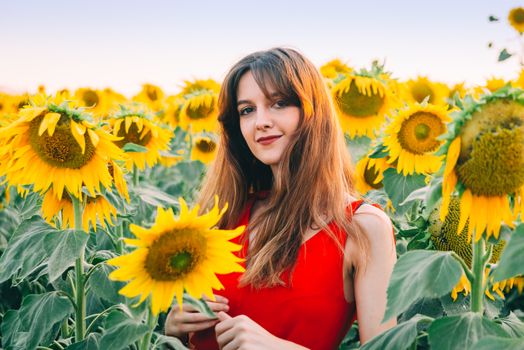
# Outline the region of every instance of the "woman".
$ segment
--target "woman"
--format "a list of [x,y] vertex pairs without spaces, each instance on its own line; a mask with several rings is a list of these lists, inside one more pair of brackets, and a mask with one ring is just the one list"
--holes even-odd
[[380,209],[362,202],[354,190],[350,161],[343,136],[322,78],[312,63],[294,49],[277,48],[249,55],[234,65],[223,83],[219,99],[221,138],[217,157],[204,182],[199,201],[203,208],[210,208],[216,193],[222,201],[229,203],[229,209],[219,223],[219,227],[231,228],[247,224],[246,232],[236,241],[244,246],[239,256],[246,258],[246,272],[219,276],[225,288],[208,306],[219,315],[217,319],[210,319],[185,304],[182,312],[175,305],[166,319],[166,333],[187,341],[189,335],[191,346],[201,349],[337,349],[354,320],[358,319],[361,344],[397,324],[395,319],[382,323],[386,302],[386,290],[396,256],[391,220]]

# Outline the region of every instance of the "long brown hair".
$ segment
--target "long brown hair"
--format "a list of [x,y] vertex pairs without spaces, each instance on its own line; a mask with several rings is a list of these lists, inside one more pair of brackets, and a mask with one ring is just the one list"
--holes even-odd
[[[267,204],[257,217],[250,222],[248,229],[256,228],[256,235],[247,255],[248,268],[241,278],[241,285],[250,284],[257,288],[285,284],[280,278],[281,273],[294,267],[305,233],[309,227],[325,229],[335,239],[334,233],[329,230],[327,218],[349,235],[349,239],[353,239],[359,248],[359,254],[367,260],[369,241],[351,221],[351,217],[346,210],[348,204],[348,195],[358,197],[354,188],[352,167],[349,154],[325,84],[319,72],[311,62],[295,50],[286,48],[275,48],[265,51],[256,52],[245,57],[233,66],[222,84],[219,100],[220,139],[216,159],[209,169],[200,192],[199,202],[204,209],[212,206],[215,193],[222,203],[228,202],[229,208],[219,223],[220,228],[231,228],[237,225],[250,193],[269,189],[271,194]],[[278,176],[274,178],[270,167],[257,160],[249,149],[240,131],[237,103],[237,91],[240,78],[248,71],[252,73],[256,82],[269,99],[269,90],[274,90],[289,101],[297,101],[301,110],[301,116],[295,136],[284,153],[278,166]]]

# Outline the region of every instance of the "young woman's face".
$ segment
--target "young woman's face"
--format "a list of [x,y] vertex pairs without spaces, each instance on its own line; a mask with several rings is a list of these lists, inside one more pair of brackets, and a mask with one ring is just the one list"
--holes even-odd
[[270,89],[271,100],[267,98],[256,82],[251,72],[247,71],[240,79],[237,92],[237,107],[240,118],[240,128],[243,136],[249,148],[256,158],[266,165],[270,165],[274,172],[284,152],[293,138],[298,126],[300,117],[300,107],[292,105],[275,91]]

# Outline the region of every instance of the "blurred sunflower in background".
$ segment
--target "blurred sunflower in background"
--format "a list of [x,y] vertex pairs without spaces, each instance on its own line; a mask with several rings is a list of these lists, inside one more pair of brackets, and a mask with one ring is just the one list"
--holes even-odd
[[[106,229],[106,222],[110,225],[114,225],[113,220],[116,219],[117,211],[115,207],[102,195],[98,195],[94,197],[86,196],[82,217],[82,227],[85,232],[89,232],[91,226],[96,233],[97,228],[97,220]],[[75,222],[73,202],[68,194],[65,192],[60,200],[48,192],[44,197],[42,207],[42,217],[50,224],[54,227],[54,218],[61,213],[61,228],[75,228]]]
[[350,74],[354,70],[349,66],[343,62],[339,59],[333,59],[320,67],[320,73],[326,80],[329,88],[332,88],[334,84],[334,80],[335,80],[341,75],[345,75]]
[[343,130],[349,134],[351,138],[362,136],[367,136],[373,138],[383,122],[385,121],[385,116],[395,105],[392,93],[388,88],[385,81],[378,78],[381,72],[374,74],[369,74],[366,70],[359,73],[350,74],[339,78],[331,90],[334,103]]
[[442,142],[437,138],[446,131],[446,124],[451,120],[448,115],[446,107],[433,105],[426,103],[420,104],[416,103],[412,103],[397,111],[392,120],[385,129],[385,134],[383,143],[389,153],[389,164],[396,162],[397,172],[406,175],[415,173],[427,174],[436,172],[440,168],[443,156],[435,154]]
[[15,186],[33,185],[33,191],[43,194],[49,190],[56,199],[60,200],[65,190],[73,196],[81,200],[83,186],[93,198],[101,191],[101,185],[110,191],[113,184],[107,165],[110,160],[123,159],[123,152],[112,142],[117,139],[92,123],[89,115],[78,109],[71,108],[70,103],[61,94],[51,99],[42,94],[33,98],[27,106],[20,110],[16,121],[0,130],[0,163],[0,175],[5,175],[8,183]]
[[186,130],[190,128],[192,132],[211,131],[216,131],[218,127],[218,96],[220,89],[220,84],[211,79],[206,80],[196,80],[192,82],[186,81],[182,90],[177,96],[183,100],[180,110],[179,115],[180,126]]
[[132,298],[140,295],[139,304],[151,295],[152,311],[155,315],[169,308],[175,295],[181,309],[184,290],[190,295],[201,299],[204,295],[214,300],[213,289],[220,290],[223,286],[215,274],[227,274],[233,272],[243,272],[244,268],[238,263],[244,261],[232,253],[239,251],[241,246],[228,241],[238,236],[245,230],[243,226],[230,230],[213,229],[225,211],[227,205],[219,211],[217,198],[215,198],[215,206],[208,212],[199,216],[199,205],[189,210],[184,200],[180,197],[180,217],[176,219],[172,209],[165,210],[158,206],[155,222],[149,229],[132,224],[130,228],[136,239],[125,239],[126,243],[137,248],[131,253],[108,260],[108,264],[120,267],[109,275],[109,279],[130,282],[120,290],[120,294]]
[[403,100],[420,103],[427,99],[427,102],[434,105],[447,105],[447,97],[449,94],[449,89],[446,84],[431,81],[426,77],[419,76],[415,79],[411,79],[401,85],[401,93]]
[[520,7],[516,7],[518,8],[514,8],[509,12],[508,16],[508,20],[510,24],[515,30],[521,34],[524,32],[524,8]]
[[212,162],[215,158],[217,151],[217,143],[212,137],[208,136],[197,136],[193,138],[193,143],[191,151],[191,160],[198,160],[205,164]]
[[165,95],[162,89],[156,85],[150,84],[143,84],[140,92],[136,95],[132,97],[132,101],[142,103],[149,107],[152,111],[157,112],[161,111],[164,107],[164,103]]
[[383,174],[385,170],[392,166],[387,162],[387,157],[379,158],[371,158],[367,155],[358,161],[356,165],[356,169],[355,173],[356,179],[356,188],[360,194],[366,194],[368,191],[381,189],[383,186],[382,182],[383,178]]
[[452,195],[457,191],[460,199],[460,218],[458,230],[462,231],[469,219],[468,234],[468,242],[475,229],[475,241],[479,240],[484,232],[487,238],[493,235],[498,238],[502,221],[513,228],[513,221],[519,213],[524,217],[524,91],[507,87],[492,94],[483,95],[478,102],[467,97],[461,106],[461,111],[457,112],[446,136],[446,142],[441,151],[446,155],[442,190],[443,200],[440,214],[443,221],[448,214]]
[[107,119],[112,130],[113,135],[120,139],[114,143],[121,148],[130,143],[144,148],[136,151],[127,151],[126,169],[132,170],[134,165],[140,170],[144,170],[146,165],[150,167],[154,166],[160,158],[160,152],[169,150],[169,144],[172,134],[171,130],[162,127],[152,119],[154,118],[138,105],[122,106],[120,110]]

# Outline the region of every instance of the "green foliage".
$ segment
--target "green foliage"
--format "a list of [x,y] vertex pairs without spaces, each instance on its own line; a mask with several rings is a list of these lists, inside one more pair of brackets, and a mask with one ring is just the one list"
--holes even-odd
[[430,326],[428,330],[429,342],[432,348],[437,349],[461,350],[476,349],[475,345],[477,341],[487,336],[492,335],[502,337],[509,336],[501,326],[489,319],[477,313],[471,312],[467,312],[459,315],[441,318],[434,321]]
[[387,306],[384,321],[388,320],[398,315],[408,309],[410,305],[419,299],[425,297],[439,297],[450,292],[457,283],[462,273],[462,268],[458,262],[452,257],[450,252],[445,252],[418,250],[415,250],[406,253],[400,257],[395,266],[393,272],[387,291]]
[[524,251],[524,224],[520,224],[511,235],[510,239],[502,253],[502,255],[498,264],[494,271],[493,277],[495,282],[510,278],[519,275],[524,275],[524,254],[521,253]]
[[405,201],[412,192],[426,186],[425,180],[425,176],[418,174],[404,176],[398,173],[396,169],[390,168],[384,171],[384,180],[383,178],[384,189],[392,203],[394,208],[400,213],[410,209],[407,205],[402,206],[401,203]]

